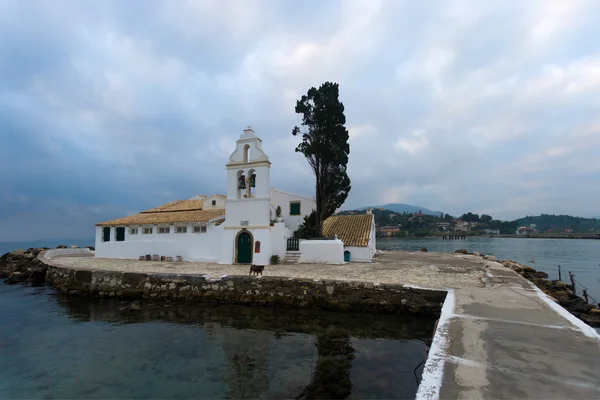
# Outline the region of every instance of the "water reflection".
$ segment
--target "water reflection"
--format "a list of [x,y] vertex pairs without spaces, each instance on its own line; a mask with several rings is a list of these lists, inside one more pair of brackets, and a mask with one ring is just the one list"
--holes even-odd
[[340,327],[333,327],[322,333],[317,337],[316,344],[318,351],[318,357],[315,372],[309,385],[296,397],[299,399],[339,399],[348,397],[352,391],[352,382],[350,378],[350,371],[352,367],[352,361],[355,357],[354,350],[350,341],[350,336]]
[[[15,362],[0,361],[0,370],[4,376],[0,385],[0,398],[300,398],[413,398],[417,387],[412,370],[426,355],[434,321],[372,315],[224,306],[220,307],[140,302],[140,310],[130,311],[130,302],[106,299],[66,298],[46,288],[34,296],[28,296],[26,287],[15,291],[0,284],[0,298],[20,317],[18,329],[0,329],[10,340],[10,349],[5,354]],[[40,310],[32,316],[18,308]]]

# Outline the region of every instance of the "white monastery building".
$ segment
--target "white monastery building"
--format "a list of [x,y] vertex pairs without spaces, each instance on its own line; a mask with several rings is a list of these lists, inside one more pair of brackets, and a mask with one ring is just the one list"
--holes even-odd
[[[341,257],[355,261],[370,261],[375,252],[375,224],[372,214],[330,217],[324,224],[324,235],[339,238],[339,240],[293,240],[293,233],[317,205],[312,198],[298,195],[271,188],[270,183],[270,159],[261,147],[262,141],[249,126],[241,135],[226,167],[227,173],[226,195],[217,194],[210,196],[197,195],[187,200],[179,200],[129,216],[96,224],[95,256],[102,258],[145,259],[149,257],[177,261],[216,262],[222,264],[246,264],[267,265],[271,263],[271,256],[276,255],[283,259],[290,253],[298,253],[299,249],[306,248],[304,260],[310,259],[314,262],[342,262]],[[329,250],[338,242],[340,250]],[[317,254],[311,255],[312,248],[318,248]],[[281,207],[281,215],[277,215],[277,207]],[[309,242],[314,242],[315,246],[308,246]]]

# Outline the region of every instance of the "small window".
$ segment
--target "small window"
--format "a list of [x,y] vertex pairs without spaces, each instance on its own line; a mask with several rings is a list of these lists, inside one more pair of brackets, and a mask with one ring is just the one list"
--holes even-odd
[[124,241],[125,239],[125,227],[117,227],[116,230],[116,241]]
[[170,233],[170,227],[166,226],[168,227],[159,227],[158,229],[158,233],[161,234],[166,234]]
[[212,206],[216,206],[216,200],[212,200]]
[[138,234],[138,228],[130,228],[129,230],[129,234],[132,235]]
[[193,232],[196,233],[206,233],[206,226],[194,226],[193,228]]
[[104,227],[103,230],[103,242],[109,242],[110,240],[110,234],[111,228],[109,227]]
[[176,229],[176,233],[187,233],[187,226],[177,226]]
[[290,202],[290,215],[295,216],[301,215],[301,203],[299,202]]
[[143,234],[152,234],[153,232],[153,228],[151,227],[144,227],[143,230]]

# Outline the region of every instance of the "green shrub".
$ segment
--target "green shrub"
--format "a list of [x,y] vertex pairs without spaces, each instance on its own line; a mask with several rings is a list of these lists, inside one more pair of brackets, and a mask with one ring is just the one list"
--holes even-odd
[[272,255],[270,260],[272,265],[274,265],[279,264],[280,260],[280,258],[279,256],[275,254],[276,255]]

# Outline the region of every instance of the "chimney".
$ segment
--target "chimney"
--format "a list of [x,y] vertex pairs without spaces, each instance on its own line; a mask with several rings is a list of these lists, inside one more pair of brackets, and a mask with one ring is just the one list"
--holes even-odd
[[366,212],[367,215],[372,215],[372,209],[370,208],[368,208]]

